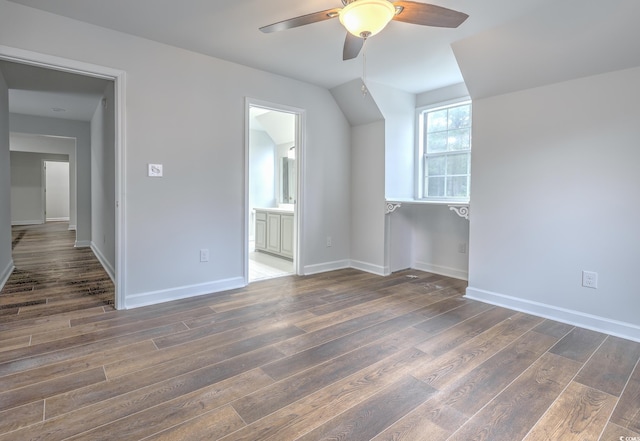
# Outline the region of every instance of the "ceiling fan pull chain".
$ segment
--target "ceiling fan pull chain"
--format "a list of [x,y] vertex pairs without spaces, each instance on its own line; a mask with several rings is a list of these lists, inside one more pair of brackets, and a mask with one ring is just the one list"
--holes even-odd
[[361,87],[361,89],[363,97],[366,97],[368,93],[368,90],[366,86],[366,52],[367,40],[365,37],[362,50],[363,68],[363,75],[362,79],[363,83]]

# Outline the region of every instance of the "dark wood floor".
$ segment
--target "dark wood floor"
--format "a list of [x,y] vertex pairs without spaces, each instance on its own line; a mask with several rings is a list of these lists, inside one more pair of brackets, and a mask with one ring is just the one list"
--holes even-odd
[[0,440],[223,440],[227,441],[286,440],[528,440],[618,440],[622,437],[640,437],[640,344],[462,298],[465,282],[418,271],[402,272],[383,278],[351,269],[305,277],[288,277],[256,283],[243,289],[126,311],[116,311],[107,304],[112,296],[105,273],[98,275],[94,259],[83,250],[72,250],[72,234],[50,235],[51,246],[29,239],[30,229],[16,229],[17,270],[0,295]]

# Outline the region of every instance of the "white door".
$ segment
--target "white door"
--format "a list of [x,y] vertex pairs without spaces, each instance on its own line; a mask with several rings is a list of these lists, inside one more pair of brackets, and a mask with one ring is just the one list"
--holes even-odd
[[45,217],[46,221],[69,221],[69,163],[65,162],[45,161]]

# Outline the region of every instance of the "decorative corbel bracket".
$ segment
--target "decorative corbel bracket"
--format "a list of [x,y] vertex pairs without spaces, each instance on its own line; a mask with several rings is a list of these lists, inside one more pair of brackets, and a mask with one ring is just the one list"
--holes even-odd
[[389,214],[393,212],[398,208],[401,207],[401,203],[395,202],[385,202],[385,214]]
[[463,218],[468,220],[470,212],[469,211],[469,206],[467,205],[449,205],[449,209],[454,212],[459,216]]

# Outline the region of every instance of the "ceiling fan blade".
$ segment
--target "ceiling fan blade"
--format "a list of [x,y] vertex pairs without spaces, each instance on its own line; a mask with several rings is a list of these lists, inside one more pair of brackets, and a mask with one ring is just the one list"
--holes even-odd
[[259,28],[263,33],[268,33],[285,30],[297,27],[322,21],[337,17],[341,8],[336,8],[313,13],[293,18],[272,24]]
[[357,37],[348,32],[347,32],[343,50],[343,61],[349,60],[357,57],[363,46],[365,41],[364,39]]
[[464,22],[468,18],[467,14],[442,7],[434,5],[405,0],[394,1],[393,4],[398,10],[399,6],[402,10],[394,16],[393,20],[421,25],[438,27],[455,28]]

